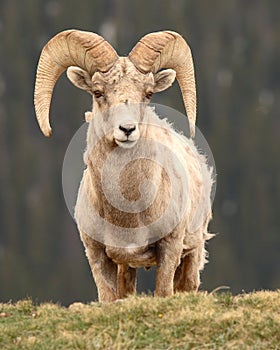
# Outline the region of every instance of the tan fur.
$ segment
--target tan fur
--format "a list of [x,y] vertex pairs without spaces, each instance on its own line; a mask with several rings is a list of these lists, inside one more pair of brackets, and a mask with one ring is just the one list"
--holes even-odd
[[[98,289],[98,294],[100,302],[110,302],[135,292],[136,284],[136,268],[141,266],[148,267],[157,265],[157,272],[155,296],[169,296],[175,291],[194,291],[198,289],[200,282],[199,271],[203,269],[205,261],[205,241],[211,237],[207,232],[208,223],[211,218],[211,207],[210,196],[212,184],[211,171],[207,167],[205,157],[199,154],[192,141],[180,136],[172,136],[175,132],[165,120],[160,120],[151,107],[147,107],[146,92],[155,89],[155,81],[153,73],[141,74],[127,58],[120,58],[108,73],[95,73],[92,78],[92,94],[96,89],[104,92],[104,98],[94,100],[94,105],[92,113],[86,113],[89,124],[87,139],[87,148],[84,155],[84,160],[87,167],[84,172],[79,191],[75,212],[75,216],[80,233],[94,278]],[[117,147],[113,134],[102,135],[102,128],[110,123],[108,109],[117,106],[140,102],[145,104],[138,109],[139,115],[138,123],[140,139],[153,140],[170,148],[177,156],[183,165],[187,175],[189,196],[185,215],[176,227],[166,236],[155,242],[139,247],[130,247],[124,248],[107,245],[97,242],[88,232],[103,234],[97,223],[92,222],[93,212],[97,212],[102,218],[116,226],[126,228],[134,228],[146,226],[159,219],[166,209],[170,199],[171,187],[170,181],[165,170],[157,164],[147,159],[135,160],[120,175],[120,187],[123,197],[130,201],[137,201],[140,195],[139,186],[144,179],[151,180],[158,186],[158,190],[154,202],[146,209],[138,213],[127,213],[113,207],[109,202],[103,192],[101,180],[101,171],[107,156]],[[199,209],[198,205],[202,197],[204,205],[203,222],[192,231],[192,222]],[[102,124],[96,116],[100,113],[104,113]],[[167,165],[174,168],[172,159],[166,159]],[[126,152],[133,152],[137,149],[137,145]],[[156,145],[153,151],[157,155]],[[180,138],[184,139],[185,143],[181,142]],[[110,234],[114,235],[113,230]]]

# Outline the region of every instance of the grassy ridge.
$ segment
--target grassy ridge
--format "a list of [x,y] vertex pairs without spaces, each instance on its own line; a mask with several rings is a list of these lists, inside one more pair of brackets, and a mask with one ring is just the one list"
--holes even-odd
[[203,292],[195,294],[179,294],[169,298],[154,298],[150,296],[134,296],[123,301],[108,305],[102,305],[98,303],[84,304],[76,303],[67,308],[50,303],[35,305],[29,300],[21,301],[14,304],[0,304],[0,349],[36,349],[40,350],[77,349],[156,349],[262,349],[266,350],[280,349],[280,290],[274,292],[264,291],[232,297],[229,293],[215,294],[210,294]]

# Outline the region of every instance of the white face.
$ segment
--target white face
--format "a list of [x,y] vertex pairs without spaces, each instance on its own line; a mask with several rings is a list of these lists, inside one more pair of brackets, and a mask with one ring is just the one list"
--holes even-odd
[[111,107],[108,111],[110,121],[109,122],[112,126],[113,134],[112,136],[115,143],[119,146],[125,148],[129,148],[133,147],[136,143],[140,136],[139,127],[139,123],[142,119],[143,109],[141,104],[121,104],[114,107]]
[[91,113],[89,120],[93,129],[94,134],[100,139],[104,137],[106,138],[107,142],[112,143],[124,148],[132,148],[140,137],[140,124],[143,120],[145,109],[147,105],[146,103],[122,103],[120,104],[116,104],[101,112],[100,109]]
[[139,127],[139,123],[142,119],[146,105],[149,103],[153,93],[165,90],[173,83],[176,73],[170,69],[162,71],[156,74],[150,73],[144,74],[138,71],[128,58],[119,58],[115,65],[106,73],[97,72],[91,77],[82,69],[75,67],[68,68],[67,75],[71,82],[76,86],[87,91],[93,95],[94,102],[92,116],[102,115],[102,122],[97,124],[105,134],[108,141],[113,142],[123,148],[132,148],[136,143],[140,136]]

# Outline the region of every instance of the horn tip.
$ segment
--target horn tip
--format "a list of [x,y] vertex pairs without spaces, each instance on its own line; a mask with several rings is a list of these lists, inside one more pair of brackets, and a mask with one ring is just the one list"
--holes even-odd
[[43,128],[41,129],[43,134],[44,134],[44,136],[48,137],[48,138],[52,136],[52,129],[49,127],[45,128]]

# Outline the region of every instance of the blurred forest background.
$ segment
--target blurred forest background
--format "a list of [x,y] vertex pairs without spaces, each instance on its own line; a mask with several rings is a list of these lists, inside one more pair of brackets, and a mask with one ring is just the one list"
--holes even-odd
[[[192,49],[195,63],[198,94],[198,125],[211,147],[217,166],[217,187],[211,231],[220,233],[208,245],[210,261],[202,275],[202,289],[210,291],[218,286],[227,285],[233,293],[264,288],[275,289],[280,287],[280,156],[280,2],[272,0],[211,0],[155,0],[151,1],[99,0],[0,0],[0,235],[0,301],[16,300],[30,295],[37,301],[53,300],[67,304],[76,300],[89,301],[96,298],[96,291],[75,224],[67,210],[62,193],[61,172],[64,155],[70,140],[83,121],[83,113],[91,107],[91,97],[72,86],[63,75],[55,88],[51,111],[53,136],[50,140],[43,137],[36,123],[33,105],[33,90],[36,67],[41,49],[52,36],[65,29],[74,28],[96,32],[104,36],[117,50],[120,55],[126,55],[138,40],[148,32],[166,29],[178,31],[187,39]],[[165,104],[185,112],[177,83],[173,88],[154,97],[153,102]],[[140,272],[139,291],[153,289],[154,272]]]

